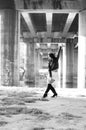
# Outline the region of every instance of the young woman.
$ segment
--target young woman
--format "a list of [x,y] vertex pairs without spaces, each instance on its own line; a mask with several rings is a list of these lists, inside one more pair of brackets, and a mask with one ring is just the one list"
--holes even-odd
[[55,80],[56,76],[56,75],[58,72],[57,71],[59,67],[59,66],[58,62],[61,50],[62,47],[60,46],[57,56],[56,56],[52,53],[51,52],[48,56],[49,63],[48,64],[48,73],[49,71],[47,81],[48,84],[45,92],[43,96],[43,98],[47,97],[47,95],[50,89],[53,93],[53,96],[52,97],[58,96],[57,95],[57,93],[55,89],[52,84]]

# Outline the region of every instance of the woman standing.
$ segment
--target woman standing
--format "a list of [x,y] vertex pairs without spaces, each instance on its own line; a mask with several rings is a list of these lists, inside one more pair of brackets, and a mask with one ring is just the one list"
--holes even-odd
[[49,63],[48,64],[48,73],[49,71],[47,81],[48,84],[45,92],[43,96],[43,98],[47,97],[47,95],[50,89],[53,93],[53,94],[52,98],[53,97],[57,96],[57,93],[55,89],[52,84],[55,80],[56,75],[57,73],[57,69],[58,71],[59,66],[58,62],[61,50],[62,47],[60,46],[57,56],[56,56],[52,53],[51,52],[48,56]]

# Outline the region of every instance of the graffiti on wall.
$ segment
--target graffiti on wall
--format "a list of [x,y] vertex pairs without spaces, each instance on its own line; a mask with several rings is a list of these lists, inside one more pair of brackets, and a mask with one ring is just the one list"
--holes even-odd
[[12,68],[11,70],[12,67],[12,63],[8,60],[6,60],[4,66],[3,73],[2,78],[3,76],[2,80],[3,78],[3,84],[6,85],[6,86],[11,84],[12,82]]

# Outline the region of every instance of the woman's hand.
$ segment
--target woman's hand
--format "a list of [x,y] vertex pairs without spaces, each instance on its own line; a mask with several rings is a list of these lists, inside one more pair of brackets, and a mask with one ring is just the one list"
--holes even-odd
[[48,80],[51,85],[55,80],[51,77],[50,76]]

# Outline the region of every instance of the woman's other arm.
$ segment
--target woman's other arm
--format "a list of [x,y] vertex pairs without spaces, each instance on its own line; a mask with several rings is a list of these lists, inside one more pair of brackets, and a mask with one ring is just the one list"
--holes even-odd
[[62,47],[60,46],[58,53],[56,57],[58,60],[59,58]]

